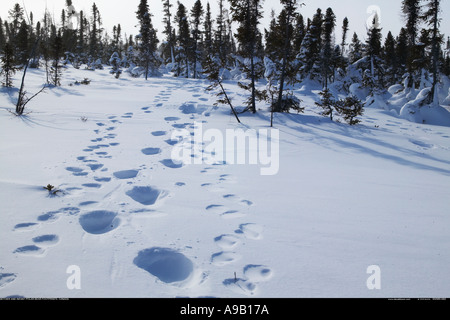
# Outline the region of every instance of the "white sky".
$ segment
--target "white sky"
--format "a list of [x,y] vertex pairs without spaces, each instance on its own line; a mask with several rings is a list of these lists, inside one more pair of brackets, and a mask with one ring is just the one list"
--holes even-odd
[[[367,9],[371,6],[377,6],[380,12],[383,37],[391,30],[395,37],[404,23],[400,12],[401,0],[298,0],[306,4],[300,11],[306,19],[311,18],[319,7],[325,12],[328,7],[332,8],[337,18],[336,34],[337,42],[340,43],[342,20],[347,16],[349,20],[350,30],[347,41],[349,42],[352,34],[356,31],[361,40],[365,39],[366,31],[366,22],[370,20],[371,14]],[[113,25],[121,24],[123,34],[137,34],[137,21],[135,13],[140,0],[95,0],[72,0],[74,6],[77,11],[83,10],[91,15],[91,6],[95,1],[103,20],[103,27],[111,34]],[[4,20],[8,18],[8,12],[17,2],[29,12],[33,12],[35,22],[43,18],[43,13],[46,7],[55,17],[55,21],[59,23],[62,10],[65,6],[66,0],[1,0],[0,9],[0,17]],[[163,26],[162,0],[148,0],[150,11],[153,15],[152,21],[159,34],[161,41]],[[446,36],[450,36],[450,0],[441,0],[442,10],[441,16],[442,20],[441,30]],[[266,27],[270,19],[270,13],[273,8],[277,14],[280,10],[281,6],[278,0],[264,0],[264,17],[260,28]],[[210,3],[213,18],[216,18],[217,0],[202,0],[203,7],[206,8],[206,2]],[[190,11],[196,0],[180,0]],[[176,0],[172,0],[172,13],[175,14],[177,6]],[[229,2],[224,0],[227,7]]]

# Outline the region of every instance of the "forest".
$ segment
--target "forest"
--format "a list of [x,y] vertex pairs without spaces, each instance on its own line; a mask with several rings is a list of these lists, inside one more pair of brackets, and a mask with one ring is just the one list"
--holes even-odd
[[[264,14],[261,0],[218,0],[219,12],[214,17],[209,3],[197,0],[192,8],[187,8],[180,1],[163,0],[163,12],[150,12],[148,0],[142,0],[135,12],[140,34],[135,35],[123,34],[119,23],[109,31],[103,27],[101,14],[94,1],[90,12],[75,12],[72,0],[66,0],[66,9],[62,10],[60,17],[54,17],[47,10],[40,21],[19,4],[10,9],[8,19],[0,22],[0,42],[2,86],[13,87],[12,74],[27,68],[45,68],[49,85],[59,86],[62,73],[67,65],[92,70],[110,67],[113,75],[118,78],[124,71],[134,77],[153,77],[168,73],[176,77],[212,80],[216,86],[225,80],[238,79],[240,88],[249,92],[244,111],[256,112],[259,100],[269,102],[273,112],[287,112],[291,109],[301,112],[300,100],[291,92],[297,83],[311,79],[323,85],[322,100],[317,103],[332,120],[333,112],[351,110],[350,120],[362,110],[364,104],[353,96],[351,88],[355,84],[366,90],[368,96],[382,95],[389,87],[400,84],[413,100],[420,91],[426,88],[424,103],[439,105],[436,89],[442,78],[450,74],[450,38],[446,41],[440,30],[441,15],[440,0],[402,0],[401,8],[405,25],[395,38],[390,30],[384,35],[376,14],[364,42],[350,31],[351,22],[347,17],[338,22],[332,8],[318,9],[312,18],[301,15],[302,4],[295,0],[280,0],[283,9],[277,14],[272,10],[270,25],[263,30],[259,23]],[[159,40],[152,22],[155,16],[163,17],[164,38]],[[346,100],[337,100],[330,86],[347,95]],[[337,28],[342,28],[342,38],[337,40],[335,33]],[[262,80],[267,84],[263,88],[257,84]]]

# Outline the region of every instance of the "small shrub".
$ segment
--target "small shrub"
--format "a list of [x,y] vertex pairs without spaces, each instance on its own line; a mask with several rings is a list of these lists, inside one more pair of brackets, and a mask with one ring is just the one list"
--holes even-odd
[[291,109],[297,111],[297,113],[303,113],[305,108],[301,106],[301,104],[302,100],[299,99],[293,95],[287,95],[283,97],[281,101],[281,105],[279,105],[278,101],[274,101],[271,106],[272,110],[276,110],[276,112],[282,112],[289,113]]
[[348,124],[353,125],[360,123],[360,120],[355,118],[362,115],[364,111],[363,104],[361,101],[354,96],[349,96],[342,100],[337,101],[335,107],[338,112]]

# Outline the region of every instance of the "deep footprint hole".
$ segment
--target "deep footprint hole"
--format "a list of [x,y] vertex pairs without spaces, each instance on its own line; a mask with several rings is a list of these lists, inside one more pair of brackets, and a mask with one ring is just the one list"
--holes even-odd
[[184,255],[174,250],[166,248],[148,248],[150,249],[145,249],[139,252],[133,263],[138,267],[148,272],[162,281],[166,283],[170,283],[182,281],[188,278],[191,274],[193,270],[193,263]]

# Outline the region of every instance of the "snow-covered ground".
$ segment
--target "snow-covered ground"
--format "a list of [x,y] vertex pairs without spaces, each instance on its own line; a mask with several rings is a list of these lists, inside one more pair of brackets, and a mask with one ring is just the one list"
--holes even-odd
[[[450,293],[450,127],[413,123],[399,117],[396,113],[375,107],[366,109],[361,124],[354,126],[333,122],[317,114],[317,91],[305,85],[296,91],[307,111],[303,114],[276,114],[274,127],[280,135],[269,136],[279,149],[279,171],[271,175],[261,175],[262,164],[211,164],[206,160],[180,165],[172,161],[172,152],[182,143],[172,139],[172,133],[181,129],[226,135],[227,130],[256,130],[261,140],[269,132],[270,114],[263,108],[256,115],[242,114],[240,126],[227,106],[212,107],[216,97],[205,91],[207,84],[204,80],[179,79],[167,76],[147,80],[130,78],[125,74],[117,80],[105,70],[89,71],[70,68],[64,72],[62,87],[48,89],[29,103],[26,116],[17,117],[10,113],[18,90],[0,89],[0,297],[448,297]],[[38,90],[45,76],[42,70],[30,70],[26,80],[27,90],[32,93]],[[212,157],[205,142],[188,138],[182,146],[204,151],[205,160]],[[226,85],[237,107],[244,98],[234,82]],[[60,191],[53,195],[42,187],[52,184]],[[89,85],[73,84],[85,78],[92,80]],[[379,289],[369,289],[372,280],[381,285]],[[16,74],[16,86],[21,75]]]

